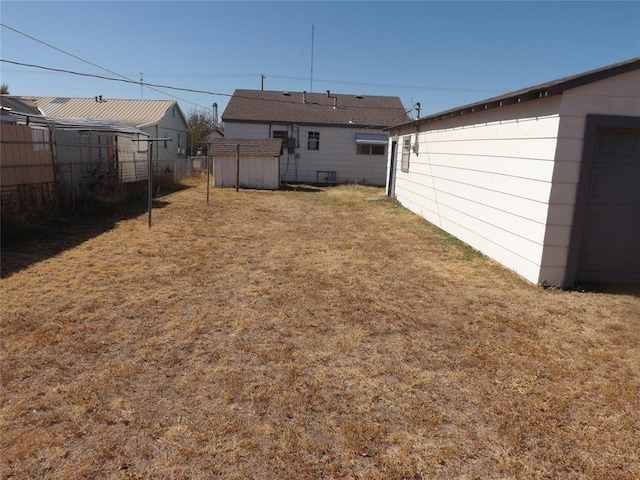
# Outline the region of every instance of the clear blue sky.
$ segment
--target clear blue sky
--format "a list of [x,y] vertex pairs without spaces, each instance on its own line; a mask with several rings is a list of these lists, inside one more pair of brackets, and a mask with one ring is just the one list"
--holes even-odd
[[113,74],[52,48],[56,48],[139,82],[141,71],[145,82],[206,91],[221,94],[215,95],[152,89],[138,85],[52,72],[0,62],[1,83],[7,83],[11,94],[82,97],[129,98],[176,98],[185,112],[218,104],[220,116],[235,88],[261,89],[261,74],[265,74],[264,87],[269,90],[306,91],[399,96],[407,109],[420,101],[423,115],[640,56],[640,1],[628,2],[501,2],[299,1],[295,2],[139,1],[116,2],[74,1],[1,1],[1,59],[115,78]]

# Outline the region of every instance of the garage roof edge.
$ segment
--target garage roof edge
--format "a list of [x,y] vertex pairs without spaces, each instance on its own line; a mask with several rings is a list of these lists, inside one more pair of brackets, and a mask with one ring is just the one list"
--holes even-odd
[[386,128],[385,131],[396,132],[411,127],[418,127],[423,124],[455,117],[462,115],[504,106],[543,98],[561,94],[565,91],[608,78],[640,69],[640,56],[633,59],[575,75],[536,85],[495,97],[451,109],[431,115],[419,118],[413,121]]

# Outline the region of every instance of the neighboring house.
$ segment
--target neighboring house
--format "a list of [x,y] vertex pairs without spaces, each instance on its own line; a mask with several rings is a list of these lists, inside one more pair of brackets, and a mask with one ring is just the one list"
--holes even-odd
[[280,159],[280,177],[283,182],[327,183],[343,183],[354,182],[384,186],[386,173],[386,152],[388,136],[384,128],[410,120],[399,97],[348,95],[344,94],[250,90],[235,90],[222,116],[225,127],[225,138],[277,138],[283,141]]
[[2,119],[0,141],[2,147],[1,158],[1,192],[4,210],[6,206],[40,205],[57,199],[74,201],[86,194],[93,194],[100,186],[118,188],[125,184],[137,182],[148,178],[148,162],[147,143],[136,140],[148,138],[141,130],[126,124],[112,120],[80,118],[76,119],[65,119],[43,116],[19,99],[3,96],[0,100],[3,114]]
[[196,145],[196,151],[195,156],[207,156],[209,151],[209,147],[211,143],[212,143],[214,139],[224,138],[224,131],[216,127],[208,136],[205,143],[199,144],[201,145]]
[[17,113],[40,116],[41,113],[37,106],[33,103],[12,95],[6,94],[0,94],[0,105],[3,113]]
[[279,159],[282,143],[280,139],[237,139],[217,138],[212,140],[211,149],[213,160],[213,185],[220,187],[235,187],[276,190],[280,187]]
[[550,82],[418,119],[390,128],[388,193],[406,207],[534,283],[569,287],[589,282],[619,282],[640,283],[640,57],[596,70]]
[[22,99],[34,103],[44,115],[61,118],[86,118],[112,120],[134,126],[153,138],[171,138],[170,142],[153,142],[153,156],[154,172],[159,173],[173,171],[175,167],[175,159],[184,157],[190,147],[190,135],[187,121],[177,102],[172,100],[115,99],[99,97],[88,98],[32,97],[22,97]]

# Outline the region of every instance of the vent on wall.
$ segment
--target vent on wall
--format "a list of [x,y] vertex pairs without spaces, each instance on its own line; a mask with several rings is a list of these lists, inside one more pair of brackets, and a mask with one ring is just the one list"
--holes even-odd
[[320,184],[324,184],[335,183],[337,179],[337,172],[335,171],[317,171],[316,182],[316,183]]

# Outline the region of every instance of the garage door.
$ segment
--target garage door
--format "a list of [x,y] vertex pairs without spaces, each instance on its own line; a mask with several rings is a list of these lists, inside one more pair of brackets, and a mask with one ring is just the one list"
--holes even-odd
[[588,176],[581,178],[581,182],[588,181],[582,187],[587,193],[583,195],[583,225],[576,272],[575,282],[609,282],[640,283],[640,128],[613,128],[600,125],[595,131],[596,139],[591,144],[590,162]]

